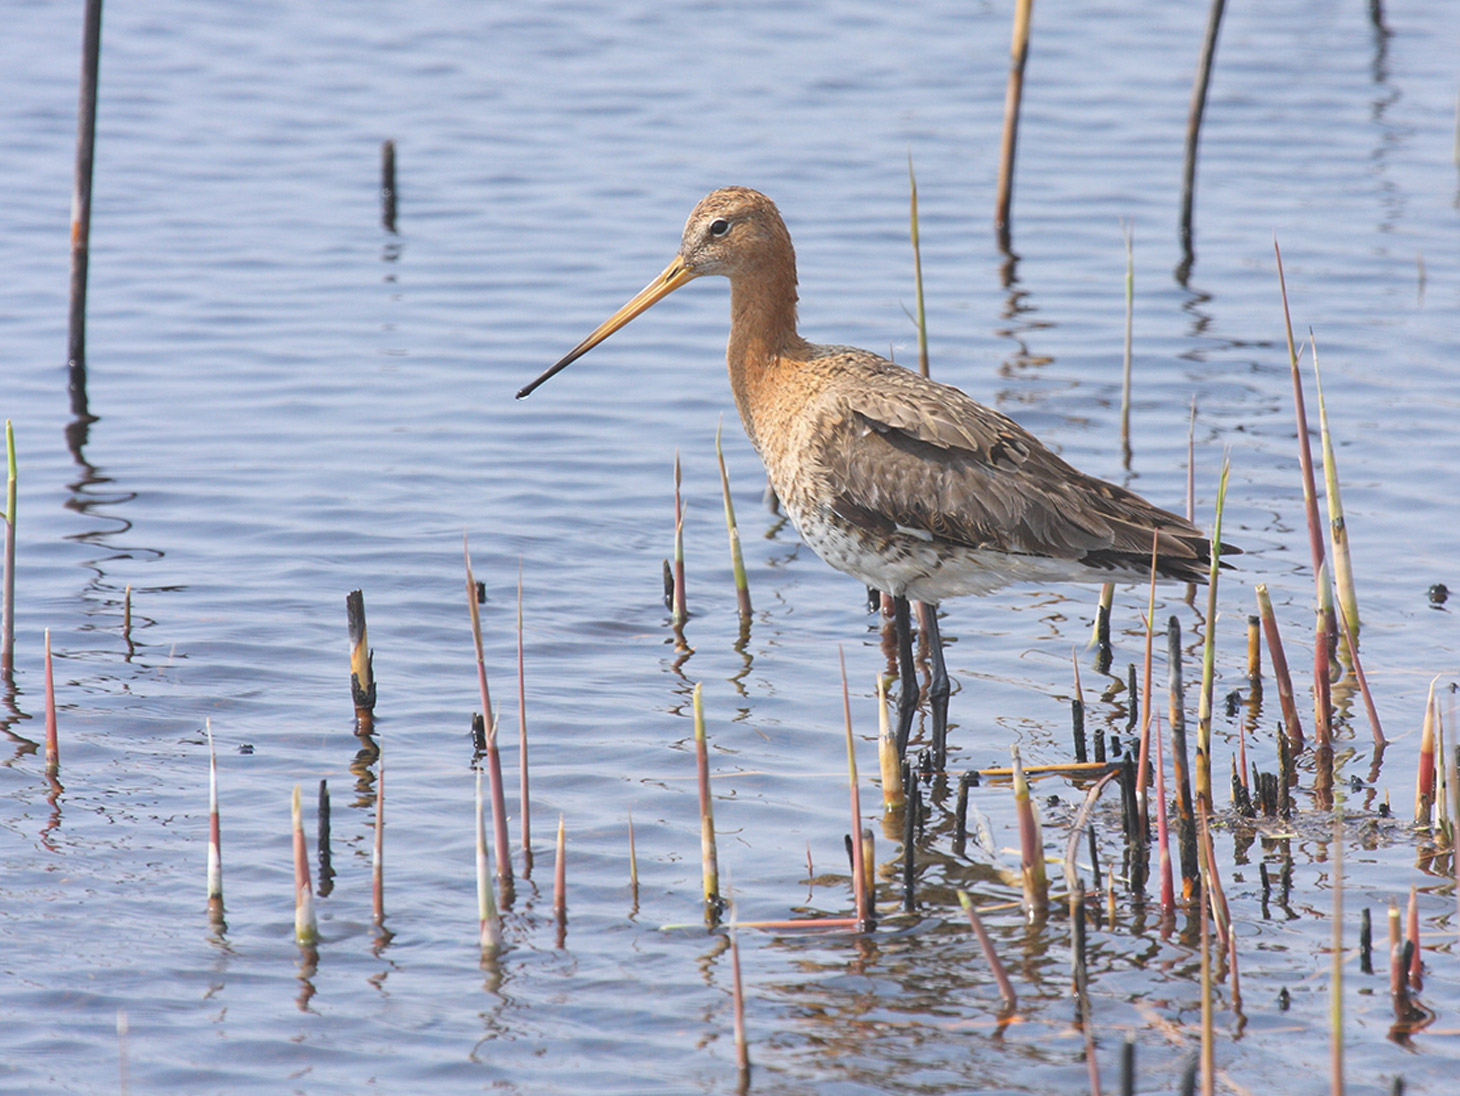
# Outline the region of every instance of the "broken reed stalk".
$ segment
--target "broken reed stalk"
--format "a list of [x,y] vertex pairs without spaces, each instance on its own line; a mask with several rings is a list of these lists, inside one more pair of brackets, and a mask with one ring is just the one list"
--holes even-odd
[[396,148],[394,140],[385,140],[382,145],[382,177],[381,188],[382,210],[382,223],[387,232],[396,233],[397,194],[396,177]]
[[1129,470],[1132,456],[1130,428],[1132,393],[1133,307],[1133,225],[1123,221],[1122,226],[1126,254],[1125,289],[1125,316],[1121,410],[1121,442],[1124,467]]
[[1168,619],[1168,667],[1169,715],[1171,726],[1171,749],[1173,760],[1173,778],[1176,785],[1178,813],[1177,835],[1182,877],[1183,900],[1189,901],[1199,892],[1200,872],[1197,848],[1195,811],[1189,765],[1184,707],[1184,689],[1182,671],[1181,629],[1178,618],[1174,615]]
[[674,629],[681,631],[687,620],[687,613],[683,535],[683,508],[681,498],[681,465],[678,451],[676,449],[674,467],[674,561],[673,565],[674,595],[671,623]]
[[1210,546],[1210,569],[1208,579],[1206,625],[1203,649],[1203,668],[1200,694],[1198,733],[1196,752],[1196,794],[1198,811],[1211,812],[1213,805],[1211,782],[1211,738],[1212,706],[1215,672],[1214,662],[1218,580],[1220,564],[1221,526],[1230,468],[1230,458],[1224,454],[1219,480],[1214,522]]
[[317,851],[318,873],[317,894],[322,897],[327,896],[332,889],[333,871],[331,861],[331,832],[330,799],[327,780],[321,778],[317,801]]
[[1260,691],[1262,679],[1261,674],[1261,624],[1260,617],[1256,614],[1248,614],[1248,683],[1251,690]]
[[1002,1010],[1006,1015],[1014,1013],[1017,1009],[1017,996],[1005,969],[997,954],[969,895],[964,890],[958,890],[959,900],[969,919],[970,925],[975,934],[1001,994]]
[[748,1090],[748,1086],[751,1066],[749,1055],[745,1024],[744,993],[738,946],[738,934],[732,921],[729,934],[729,945],[732,974],[732,994],[735,1046],[740,1083],[742,1091]]
[[59,766],[58,733],[51,646],[50,629],[45,629],[44,648],[45,742],[45,775],[53,780],[58,776]]
[[505,894],[512,888],[512,869],[500,756],[497,743],[498,721],[492,709],[484,658],[484,651],[479,612],[479,589],[474,577],[465,534],[463,543],[469,613],[477,666],[479,690],[483,710],[488,768],[494,820],[495,840],[496,870]]
[[206,718],[205,723],[209,752],[209,838],[207,857],[207,903],[210,919],[216,923],[221,922],[224,910],[223,901],[221,854],[221,830],[218,800],[216,756],[210,718]]
[[1002,251],[1009,252],[1011,243],[1011,214],[1014,166],[1024,73],[1028,54],[1031,16],[1033,0],[1017,0],[1011,37],[1011,62],[1006,93],[994,222],[999,246]]
[[717,426],[715,446],[721,481],[723,499],[733,574],[736,589],[738,610],[742,621],[748,621],[753,613],[738,526],[735,515],[721,439],[723,418]]
[[707,745],[700,684],[696,683],[693,692],[693,715],[700,812],[703,892],[706,923],[712,926],[718,923],[723,904],[719,891],[718,862],[708,762]]
[[556,836],[553,909],[558,932],[557,943],[560,948],[564,945],[567,925],[566,902],[566,859],[565,855],[566,845],[564,816],[561,812]]
[[1072,730],[1076,762],[1088,762],[1087,738],[1085,730],[1083,693],[1080,678],[1078,658],[1072,647],[1072,661],[1074,684],[1074,696],[1071,702]]
[[1343,817],[1341,808],[1336,808],[1333,821],[1332,893],[1333,897],[1330,988],[1330,1036],[1331,1090],[1332,1096],[1342,1096],[1344,1089],[1343,1048],[1343,1004],[1342,999],[1343,977]]
[[519,560],[519,577],[517,589],[517,679],[519,698],[519,778],[521,843],[524,857],[524,877],[530,878],[532,863],[531,847],[528,748],[525,694],[525,676],[522,566]]
[[1288,738],[1294,752],[1302,751],[1304,744],[1304,736],[1298,712],[1290,674],[1267,585],[1259,582],[1254,589],[1274,675],[1278,688],[1282,712]]
[[1180,217],[1180,241],[1188,266],[1192,256],[1195,180],[1199,138],[1216,50],[1225,0],[1212,0],[1198,63],[1194,76],[1186,130]]
[[484,814],[484,801],[481,769],[476,770],[474,820],[476,852],[476,875],[480,930],[479,938],[482,955],[485,960],[499,953],[502,941],[501,924],[490,879],[490,866]]
[[884,814],[902,808],[906,800],[901,777],[901,763],[898,753],[895,733],[891,729],[887,706],[886,685],[883,675],[879,673],[876,679],[879,727],[879,763],[883,796]]
[[1028,781],[1017,746],[1011,746],[1014,791],[1020,836],[1021,870],[1026,916],[1032,922],[1042,921],[1048,912],[1048,885],[1039,820],[1031,795]]
[[1435,727],[1438,714],[1435,695],[1436,678],[1431,681],[1424,714],[1416,779],[1414,823],[1416,827],[1430,828],[1435,798],[1436,754],[1436,738]]
[[1113,656],[1110,641],[1110,617],[1113,604],[1114,584],[1106,582],[1102,585],[1089,647],[1095,649],[1097,670],[1103,673],[1108,669]]
[[918,337],[919,371],[923,377],[930,377],[930,371],[923,283],[920,250],[920,234],[917,187],[911,151],[908,153],[908,167],[910,190],[910,234],[914,260],[916,324]]
[[1310,330],[1310,341],[1320,422],[1320,441],[1325,483],[1325,497],[1329,530],[1329,545],[1333,561],[1333,578],[1339,608],[1351,631],[1355,647],[1360,628],[1360,622],[1345,518],[1342,504],[1334,451],[1323,392],[1315,337]]
[[303,831],[300,787],[297,783],[293,789],[291,805],[295,886],[295,934],[297,944],[303,948],[314,948],[318,943],[318,933],[309,868],[305,850],[305,840]]
[[856,914],[861,932],[872,927],[871,901],[863,856],[864,850],[861,838],[860,798],[852,725],[849,692],[844,651],[839,650],[844,708],[844,720],[850,795],[853,887]]
[[68,384],[72,414],[79,418],[87,416],[85,338],[89,246],[97,104],[102,0],[87,0],[83,20],[83,35],[71,228],[71,252],[68,325]]
[[0,596],[0,672],[8,677],[14,670],[14,594],[15,572],[17,489],[18,470],[12,422],[7,418],[5,432],[8,475],[4,516],[5,524],[5,537],[3,567],[3,592]]
[[1317,508],[1316,487],[1297,347],[1294,340],[1280,249],[1275,238],[1274,245],[1283,307],[1285,330],[1293,389],[1298,451],[1315,584],[1316,604],[1321,617],[1315,642],[1315,736],[1320,747],[1328,747],[1330,740],[1329,727],[1330,701],[1327,668],[1328,640],[1335,632],[1332,596]]
[[362,590],[356,589],[347,594],[346,600],[348,633],[350,641],[351,690],[356,716],[356,734],[369,735],[373,730],[373,710],[376,699],[376,686],[373,676],[373,653],[369,648]]
[[376,780],[375,812],[372,854],[372,912],[375,925],[380,928],[384,920],[383,891],[383,840],[384,818],[384,777],[385,761],[383,751],[378,757]]

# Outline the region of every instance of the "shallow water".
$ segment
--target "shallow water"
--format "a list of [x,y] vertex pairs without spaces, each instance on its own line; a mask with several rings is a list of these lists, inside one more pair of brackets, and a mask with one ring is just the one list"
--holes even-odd
[[[725,182],[759,186],[779,202],[798,244],[803,333],[915,359],[906,157],[917,166],[933,373],[1016,417],[1082,468],[1179,508],[1194,398],[1197,513],[1209,521],[1222,453],[1233,459],[1224,534],[1247,550],[1219,590],[1218,696],[1244,687],[1244,625],[1258,581],[1272,587],[1293,666],[1307,667],[1312,595],[1272,241],[1281,240],[1296,330],[1316,332],[1364,615],[1362,658],[1393,744],[1373,776],[1362,705],[1346,701],[1339,766],[1347,795],[1345,941],[1418,883],[1435,1026],[1406,1045],[1391,1039],[1387,978],[1346,966],[1347,1061],[1354,1087],[1445,1093],[1457,1062],[1454,889],[1420,869],[1407,827],[1372,816],[1386,792],[1407,818],[1425,689],[1456,672],[1455,614],[1426,597],[1437,581],[1460,590],[1460,532],[1445,514],[1460,453],[1460,281],[1454,19],[1439,0],[1390,11],[1385,37],[1359,5],[1227,10],[1201,147],[1195,264],[1184,287],[1175,225],[1185,116],[1204,5],[1037,6],[1015,194],[1016,284],[1005,287],[990,224],[1010,15],[992,4],[611,5],[113,5],[105,15],[88,336],[92,423],[79,455],[68,450],[63,331],[79,18],[70,5],[13,3],[0,49],[5,189],[0,246],[4,416],[14,420],[20,464],[17,667],[7,732],[40,741],[43,629],[55,646],[64,792],[49,801],[40,757],[15,737],[0,772],[1,1091],[26,1092],[732,1092],[735,1087],[728,965],[721,939],[659,926],[700,917],[689,690],[701,683],[711,734],[723,872],[744,919],[848,908],[838,646],[845,648],[865,778],[872,774],[879,635],[854,582],[828,569],[758,505],[764,475],[738,428],[723,375],[725,287],[701,282],[653,310],[523,404],[511,395],[664,266],[692,202]],[[946,797],[928,821],[919,910],[862,940],[741,935],[756,1090],[792,1093],[1076,1092],[1087,1084],[1068,992],[1068,922],[1027,930],[1015,912],[987,918],[1015,978],[1026,1020],[996,1035],[997,996],[951,890],[1006,900],[1015,831],[1006,790],[975,792],[996,849],[953,855]],[[1243,954],[1241,1017],[1222,988],[1217,1061],[1233,1091],[1326,1091],[1332,853],[1325,818],[1314,813],[1250,844],[1226,826],[1216,836]],[[1088,638],[1093,590],[1019,588],[947,605],[954,767],[1068,758],[1070,657]],[[522,571],[535,871],[518,888],[499,971],[483,973],[476,947],[469,714],[479,705],[461,584],[463,531],[486,589],[487,662],[502,715],[516,838],[515,580]],[[1135,1034],[1143,1089],[1169,1090],[1192,1048],[1199,1007],[1192,929],[1170,937],[1123,895],[1115,929],[1091,932],[1093,1013],[1108,1084],[1127,1031]],[[342,599],[365,590],[388,774],[385,943],[370,920],[371,774],[355,772]],[[304,979],[290,925],[289,790],[333,791],[334,888],[320,899],[320,965]],[[674,451],[683,459],[692,656],[676,657],[661,598]],[[228,930],[214,938],[204,913],[207,718],[218,736]],[[740,647],[712,438],[721,418],[757,612]],[[1125,221],[1134,226],[1134,460],[1123,470],[1118,445]],[[570,927],[560,950],[551,925],[551,829],[567,819]],[[1116,594],[1116,675],[1141,658],[1143,591]],[[1090,722],[1125,733],[1125,693],[1083,662]],[[380,228],[377,163],[383,138],[399,143],[399,235]],[[1046,843],[1060,853],[1079,790],[1046,781]],[[1262,907],[1258,863],[1276,875],[1291,856],[1291,900]],[[1156,611],[1179,616],[1194,653],[1206,624],[1169,589]],[[1223,782],[1241,719],[1218,713],[1216,767]],[[1098,817],[1106,859],[1120,854],[1113,799]],[[630,810],[642,883],[636,909],[627,883]],[[1272,697],[1253,756],[1271,769]],[[890,916],[894,841],[878,835]]]

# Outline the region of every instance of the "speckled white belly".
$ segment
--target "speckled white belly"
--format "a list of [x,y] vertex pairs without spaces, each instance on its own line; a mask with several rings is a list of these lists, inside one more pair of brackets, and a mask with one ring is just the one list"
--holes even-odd
[[960,547],[932,541],[914,533],[898,533],[888,539],[872,537],[818,510],[786,507],[802,539],[829,565],[850,575],[869,587],[934,605],[949,597],[986,594],[1014,582],[1098,582],[1138,580],[1143,576],[1090,568],[1069,560]]

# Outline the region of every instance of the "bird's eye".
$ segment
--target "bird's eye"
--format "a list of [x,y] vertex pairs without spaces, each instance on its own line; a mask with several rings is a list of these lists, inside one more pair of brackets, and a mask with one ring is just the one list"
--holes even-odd
[[720,218],[712,222],[709,227],[709,234],[713,237],[723,237],[728,231],[731,225],[727,220]]

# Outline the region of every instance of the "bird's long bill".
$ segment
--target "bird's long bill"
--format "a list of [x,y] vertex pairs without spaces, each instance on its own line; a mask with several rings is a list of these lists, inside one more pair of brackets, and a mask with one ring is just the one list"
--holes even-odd
[[546,371],[516,394],[517,399],[524,398],[549,379],[667,295],[699,275],[677,255],[663,272],[595,329],[590,335]]

